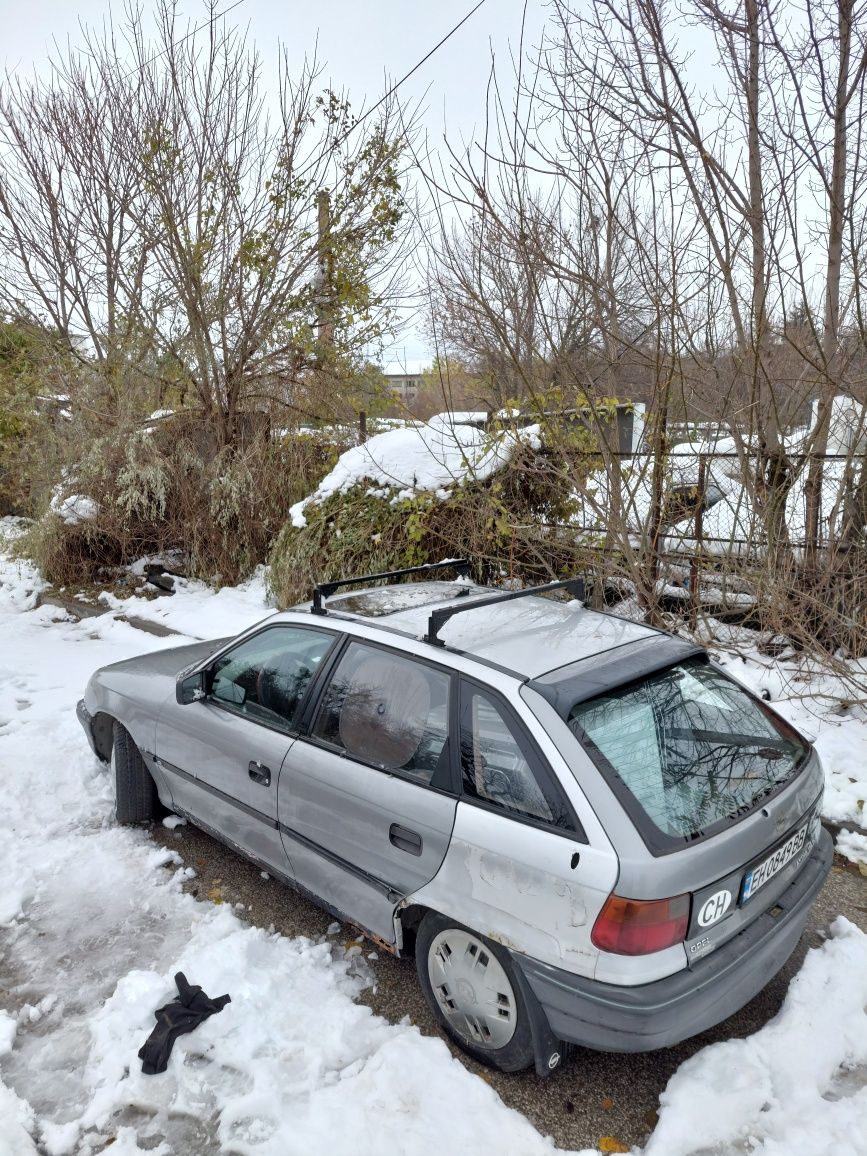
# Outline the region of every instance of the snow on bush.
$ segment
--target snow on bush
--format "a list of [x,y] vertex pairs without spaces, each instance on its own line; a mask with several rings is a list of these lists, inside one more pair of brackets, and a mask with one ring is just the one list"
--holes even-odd
[[64,496],[60,489],[56,488],[53,492],[49,507],[52,512],[58,515],[65,524],[73,525],[96,520],[100,508],[98,503],[93,499],[85,495],[72,494]]
[[529,427],[516,434],[509,432],[491,434],[471,426],[435,421],[377,434],[366,442],[343,453],[335,466],[310,497],[290,507],[290,520],[295,527],[302,528],[307,524],[303,508],[310,503],[320,504],[332,494],[346,491],[365,479],[372,483],[372,492],[398,500],[426,491],[435,493],[444,498],[448,496],[448,487],[470,478],[484,479],[503,466],[519,440],[538,445],[538,427]]

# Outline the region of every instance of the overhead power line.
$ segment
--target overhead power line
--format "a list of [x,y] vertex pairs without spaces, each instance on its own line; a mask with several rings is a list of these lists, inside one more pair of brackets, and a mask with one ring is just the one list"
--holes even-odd
[[219,12],[215,12],[203,23],[193,28],[170,46],[163,49],[147,59],[143,63],[122,76],[121,80],[128,79],[167,53],[170,48],[183,43],[201,31],[211,26],[242,4],[246,0],[233,0],[235,1]]
[[474,6],[457,24],[412,67],[409,71],[387,90],[379,100],[358,119],[336,143],[338,145],[344,142],[351,133],[383,104],[420,68],[479,10],[487,0],[479,0]]

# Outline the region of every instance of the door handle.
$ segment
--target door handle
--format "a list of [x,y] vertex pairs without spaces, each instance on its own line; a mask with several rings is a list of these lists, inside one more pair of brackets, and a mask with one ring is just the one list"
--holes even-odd
[[248,767],[248,771],[250,779],[258,783],[266,786],[270,786],[271,780],[271,769],[256,761],[251,761]]
[[389,829],[389,840],[392,845],[399,849],[415,856],[421,856],[423,848],[422,838],[418,833],[396,824],[392,824]]

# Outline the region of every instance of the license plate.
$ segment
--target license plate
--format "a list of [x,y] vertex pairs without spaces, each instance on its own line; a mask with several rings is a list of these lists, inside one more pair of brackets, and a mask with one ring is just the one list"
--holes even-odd
[[744,878],[741,895],[741,903],[745,903],[763,886],[789,863],[803,848],[807,838],[809,823],[805,824],[783,844],[774,851],[762,862],[747,872]]

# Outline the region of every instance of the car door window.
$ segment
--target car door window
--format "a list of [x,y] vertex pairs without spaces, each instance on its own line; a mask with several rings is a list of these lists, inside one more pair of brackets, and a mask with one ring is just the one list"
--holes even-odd
[[449,730],[449,701],[450,677],[446,672],[378,648],[351,642],[340,661],[326,690],[312,730],[313,737],[342,750],[359,760],[389,771],[396,771],[429,785],[439,770],[442,780],[447,781],[447,741]]
[[211,697],[221,704],[261,722],[284,729],[291,729],[298,706],[313,675],[334,641],[334,634],[302,627],[276,626],[258,633],[219,657],[211,669]]
[[574,825],[565,801],[544,773],[537,758],[524,738],[492,697],[470,687],[464,687],[462,700],[461,737],[461,754],[463,789],[467,796],[521,817],[571,829]]

